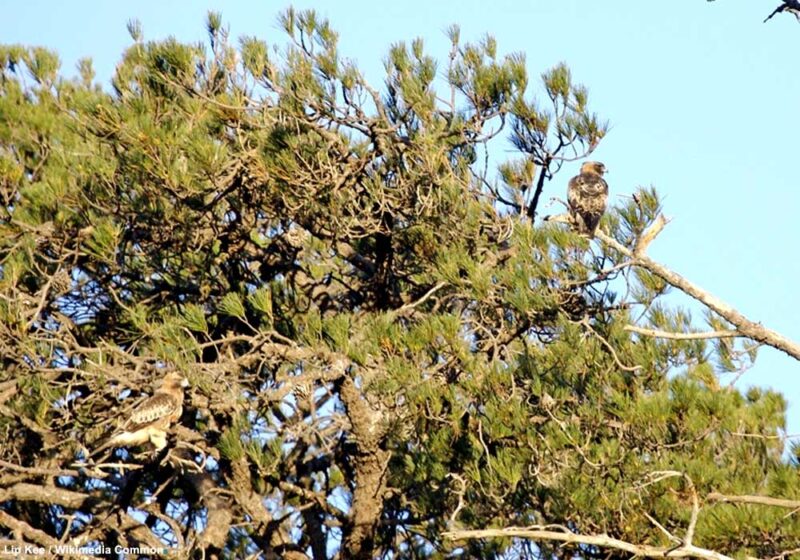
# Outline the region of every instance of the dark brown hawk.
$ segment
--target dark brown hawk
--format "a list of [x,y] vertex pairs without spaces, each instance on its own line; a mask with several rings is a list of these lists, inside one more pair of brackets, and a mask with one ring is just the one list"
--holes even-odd
[[606,170],[605,164],[598,162],[586,162],[581,165],[580,173],[568,182],[568,204],[569,214],[575,231],[583,235],[593,238],[601,218],[606,209],[608,196],[608,185],[602,177]]
[[188,386],[188,380],[176,370],[166,374],[162,381],[159,389],[151,396],[135,407],[121,425],[119,431],[94,451],[91,455],[96,455],[99,451],[112,447],[133,446],[142,445],[148,442],[152,443],[156,449],[163,449],[166,445],[167,431],[172,423],[176,422],[181,416],[184,397],[183,388]]

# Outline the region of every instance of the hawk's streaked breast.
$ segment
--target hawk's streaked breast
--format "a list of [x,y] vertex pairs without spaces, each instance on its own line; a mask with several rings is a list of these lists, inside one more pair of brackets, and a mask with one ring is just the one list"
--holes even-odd
[[602,177],[606,170],[604,165],[599,162],[586,162],[582,165],[580,174],[570,179],[568,186],[568,202],[569,214],[576,231],[581,234],[593,237],[602,216],[606,209],[608,194],[608,185]]

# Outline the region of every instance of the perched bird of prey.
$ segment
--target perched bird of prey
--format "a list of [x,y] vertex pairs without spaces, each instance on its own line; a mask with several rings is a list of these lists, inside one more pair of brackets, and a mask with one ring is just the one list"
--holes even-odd
[[605,164],[598,162],[586,162],[581,165],[580,173],[569,181],[567,198],[569,215],[575,229],[578,233],[593,238],[600,220],[606,208],[608,196],[608,185],[602,177],[606,170]]
[[167,431],[172,423],[176,422],[181,416],[184,397],[183,389],[188,386],[188,381],[180,372],[172,371],[165,375],[158,390],[151,396],[134,408],[120,427],[119,431],[100,446],[91,455],[95,455],[101,451],[112,447],[135,446],[151,442],[158,451],[166,446]]

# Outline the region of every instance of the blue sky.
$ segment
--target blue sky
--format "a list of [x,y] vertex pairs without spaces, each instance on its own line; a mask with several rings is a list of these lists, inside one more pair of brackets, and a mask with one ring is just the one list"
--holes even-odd
[[[314,8],[341,33],[341,54],[356,61],[373,84],[382,80],[382,61],[391,43],[422,36],[430,53],[444,61],[449,48],[444,29],[458,22],[465,40],[477,39],[487,32],[497,37],[500,53],[525,52],[531,77],[564,60],[572,69],[574,78],[589,87],[591,108],[610,120],[613,128],[594,155],[609,166],[612,196],[630,194],[639,185],[655,185],[664,198],[665,213],[674,219],[650,249],[650,255],[734,306],[751,318],[795,340],[800,340],[799,299],[796,287],[800,274],[798,255],[800,196],[795,161],[800,123],[800,72],[796,71],[800,26],[793,16],[783,13],[762,25],[779,0],[686,0],[671,2],[557,0],[436,2],[432,0],[395,2],[349,1],[294,2],[296,8]],[[205,40],[204,17],[209,8],[221,11],[233,37],[256,35],[272,43],[284,42],[275,18],[289,3],[228,1],[57,2],[30,0],[6,6],[0,25],[0,42],[47,46],[59,51],[65,70],[71,74],[79,57],[92,56],[99,79],[106,84],[123,49],[131,42],[124,26],[130,17],[141,20],[146,40],[173,36],[186,41]],[[757,364],[738,382],[780,388],[790,401],[789,432],[800,433],[800,363],[770,348],[761,350]],[[546,188],[545,197],[562,196],[572,169],[567,168]]]

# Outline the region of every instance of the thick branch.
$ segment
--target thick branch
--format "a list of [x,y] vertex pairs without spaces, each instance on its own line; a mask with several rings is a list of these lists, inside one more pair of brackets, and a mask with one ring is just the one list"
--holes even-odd
[[[107,504],[107,500],[99,495],[89,495],[56,487],[48,487],[25,483],[19,483],[8,488],[0,489],[0,502],[12,500],[21,501],[29,501],[52,505],[59,505],[66,508],[94,512],[97,507]],[[119,512],[120,518],[124,523],[118,523],[113,529],[130,535],[139,541],[154,547],[164,546],[162,542],[142,523],[131,518],[123,512]],[[71,542],[76,546],[81,546],[83,542],[74,540]],[[100,522],[107,525],[107,518]],[[35,540],[42,544],[46,544],[41,540]]]
[[633,264],[647,270],[705,305],[737,328],[739,335],[762,343],[782,351],[800,361],[800,345],[778,333],[746,318],[733,307],[643,254],[635,255],[627,248],[603,232],[598,231],[596,237],[617,251],[630,258]]
[[0,489],[0,503],[11,500],[20,501],[30,501],[47,504],[58,505],[69,508],[78,509],[90,507],[107,501],[99,494],[92,496],[52,486],[47,487],[28,483],[19,483],[8,488]]
[[24,467],[4,460],[0,460],[0,468],[9,470],[19,474],[11,474],[0,476],[0,487],[7,487],[18,481],[34,478],[38,476],[49,476],[53,477],[66,476],[80,476],[79,471],[70,469],[57,469],[30,467]]
[[207,472],[186,474],[186,478],[194,488],[199,500],[207,509],[207,526],[198,539],[198,543],[205,549],[211,547],[215,550],[223,549],[230,530],[233,518],[232,505],[227,498],[220,492],[211,475]]
[[353,489],[352,512],[344,539],[345,547],[349,551],[350,557],[367,560],[374,557],[375,538],[383,507],[383,495],[386,483],[385,476],[390,456],[389,452],[380,448],[380,441],[382,434],[380,426],[380,415],[371,409],[350,377],[345,376],[342,383],[341,394],[352,429],[353,440],[358,448],[353,462],[355,469],[355,485]]
[[39,545],[46,547],[53,547],[59,545],[58,541],[43,531],[39,530],[1,510],[0,511],[0,525],[7,528],[25,538]]
[[444,538],[456,541],[461,540],[493,538],[520,538],[555,541],[567,543],[584,544],[623,551],[640,557],[653,558],[700,558],[714,560],[732,560],[730,556],[692,545],[685,544],[677,548],[673,547],[658,547],[647,545],[638,545],[603,535],[582,535],[568,532],[551,530],[542,527],[520,528],[511,528],[502,529],[452,531],[441,534]]

